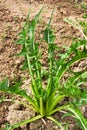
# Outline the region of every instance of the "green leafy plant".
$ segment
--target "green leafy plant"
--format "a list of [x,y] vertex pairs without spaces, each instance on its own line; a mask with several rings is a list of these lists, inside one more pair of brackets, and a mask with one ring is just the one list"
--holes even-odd
[[81,3],[81,6],[83,10],[87,10],[87,3]]
[[[83,21],[80,21],[80,24],[83,28],[83,30],[86,36],[87,36],[87,22]],[[86,16],[86,15],[85,14],[85,16]]]
[[[27,69],[30,75],[31,81],[31,85],[32,95],[29,95],[24,89],[23,91],[20,87],[21,85],[22,84],[17,82],[14,86],[10,86],[7,78],[1,82],[0,83],[0,91],[6,92],[10,94],[14,94],[19,95],[24,98],[29,102],[28,107],[32,107],[32,109],[36,112],[36,116],[30,119],[20,122],[16,124],[6,126],[5,130],[12,130],[20,126],[42,118],[46,118],[53,121],[55,123],[63,130],[68,129],[68,127],[64,124],[54,119],[53,114],[59,111],[60,112],[64,112],[64,114],[66,110],[66,115],[70,115],[71,117],[75,118],[76,121],[83,130],[87,130],[87,121],[82,114],[78,107],[79,106],[84,105],[82,104],[87,103],[87,90],[82,89],[81,85],[86,82],[87,75],[87,71],[74,72],[71,66],[72,66],[77,62],[83,59],[87,58],[87,51],[86,49],[87,41],[86,39],[76,40],[78,41],[73,41],[70,47],[64,48],[63,47],[63,51],[55,45],[55,36],[53,31],[51,27],[51,22],[54,9],[52,12],[51,17],[45,28],[44,33],[44,40],[47,44],[48,48],[48,66],[45,74],[44,75],[46,79],[47,83],[44,87],[43,84],[43,76],[42,71],[43,67],[41,61],[41,54],[39,50],[39,45],[35,41],[35,30],[36,26],[39,22],[39,17],[41,13],[43,8],[40,11],[30,23],[29,20],[29,14],[28,16],[25,24],[20,34],[19,35],[19,40],[16,42],[22,46],[22,49],[19,55],[20,56],[24,56],[25,60],[23,67],[23,69]],[[68,76],[66,80],[64,80],[64,75],[68,72]],[[65,97],[69,99],[66,104],[64,101]],[[80,46],[83,46],[83,49],[80,49]],[[60,49],[59,51],[57,50]]]
[[70,24],[79,30],[84,38],[87,40],[87,23],[86,18],[87,20],[87,14],[83,15],[84,20],[83,18],[83,20],[78,20],[72,17],[73,18],[64,18],[64,21]]

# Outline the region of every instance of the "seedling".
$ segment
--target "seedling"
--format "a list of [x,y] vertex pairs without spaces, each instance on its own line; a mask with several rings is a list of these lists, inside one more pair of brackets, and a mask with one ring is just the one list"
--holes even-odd
[[81,6],[84,11],[86,11],[87,9],[87,3],[82,3]]
[[[79,125],[83,130],[87,130],[87,121],[82,114],[78,107],[79,105],[79,107],[85,103],[87,103],[87,90],[82,89],[81,87],[82,83],[86,82],[87,75],[87,71],[74,72],[71,68],[75,63],[83,59],[87,58],[87,51],[85,46],[87,45],[87,41],[86,39],[82,39],[75,41],[73,41],[70,47],[65,48],[65,50],[62,54],[60,50],[57,55],[57,53],[55,53],[58,48],[55,44],[55,36],[52,29],[51,28],[51,23],[54,9],[52,12],[51,17],[45,28],[44,33],[44,40],[47,44],[48,48],[48,67],[45,74],[47,75],[45,77],[47,82],[46,86],[43,86],[43,76],[41,72],[42,72],[43,67],[41,61],[41,54],[39,51],[39,46],[37,42],[36,44],[35,37],[35,28],[39,21],[39,17],[41,13],[43,8],[40,11],[34,18],[30,23],[29,20],[29,14],[28,16],[25,24],[20,34],[19,33],[19,38],[16,44],[20,44],[22,46],[22,50],[19,55],[24,56],[25,60],[23,67],[23,70],[25,67],[28,71],[30,75],[31,79],[31,85],[32,95],[30,95],[24,90],[20,88],[21,84],[17,82],[14,86],[10,86],[7,78],[3,81],[0,84],[0,91],[6,92],[10,94],[14,94],[19,95],[24,98],[29,102],[28,107],[30,106],[36,112],[36,116],[30,119],[17,123],[18,124],[9,125],[4,129],[7,130],[12,130],[20,126],[42,118],[46,118],[52,121],[62,130],[68,129],[67,124],[65,127],[65,124],[54,119],[53,114],[57,112],[62,112],[66,111],[68,113],[67,114],[63,116],[67,116],[68,115],[74,118]],[[64,101],[63,101],[66,97],[70,99],[65,105]],[[68,74],[67,80],[64,80],[64,77],[65,73],[69,73]],[[79,49],[80,46],[83,46],[83,49]]]
[[2,33],[1,36],[1,41],[4,42],[5,42],[6,38],[6,34],[4,33]]

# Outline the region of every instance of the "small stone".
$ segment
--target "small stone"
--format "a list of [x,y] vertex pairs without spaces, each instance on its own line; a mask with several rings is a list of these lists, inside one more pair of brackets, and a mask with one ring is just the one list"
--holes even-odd
[[20,60],[16,60],[15,62],[16,64],[20,64],[21,61]]
[[79,72],[80,71],[79,67],[74,67],[74,72]]
[[85,108],[84,105],[81,109],[82,112],[85,113]]
[[35,130],[39,129],[42,125],[42,121],[41,120],[37,120],[37,121],[31,123],[30,126],[30,130]]
[[19,110],[20,108],[20,104],[16,103],[12,104],[9,108],[9,111],[14,110]]

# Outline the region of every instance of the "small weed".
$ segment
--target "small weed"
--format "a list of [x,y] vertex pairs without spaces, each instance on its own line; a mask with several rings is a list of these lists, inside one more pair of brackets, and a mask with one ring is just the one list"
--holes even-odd
[[6,34],[4,33],[2,33],[1,36],[1,41],[4,42],[5,42],[6,38]]
[[82,3],[81,6],[83,10],[87,10],[87,3]]
[[10,31],[12,28],[12,26],[8,24],[7,26],[6,24],[6,31]]
[[[31,108],[30,103],[32,105],[32,109],[37,113],[35,117],[26,120],[12,125],[7,125],[7,127],[3,130],[12,130],[22,125],[26,124],[44,117],[52,121],[62,130],[68,130],[68,123],[65,124],[54,119],[53,114],[57,112],[62,112],[67,113],[63,116],[70,116],[75,119],[81,129],[86,130],[87,130],[87,121],[82,114],[79,108],[81,106],[86,103],[87,103],[87,90],[82,89],[80,86],[85,82],[87,82],[86,77],[87,79],[87,71],[74,72],[71,68],[75,63],[82,60],[83,59],[87,58],[87,52],[86,48],[87,42],[86,38],[74,41],[73,41],[70,47],[65,48],[65,51],[62,53],[61,51],[56,54],[55,51],[59,49],[58,48],[55,44],[55,36],[53,31],[51,28],[51,22],[54,9],[52,12],[51,17],[44,30],[43,29],[44,35],[43,33],[44,40],[47,44],[48,48],[48,68],[44,74],[47,83],[45,87],[43,85],[43,74],[41,73],[43,68],[41,61],[41,53],[40,53],[38,44],[35,40],[35,30],[36,26],[39,22],[39,17],[41,13],[43,8],[40,11],[30,23],[29,20],[29,14],[28,16],[25,24],[22,30],[19,35],[19,40],[18,38],[17,44],[19,44],[23,47],[19,55],[20,56],[24,56],[25,60],[23,67],[23,69],[27,69],[30,75],[31,79],[31,84],[32,96],[30,95],[24,90],[20,88],[21,84],[21,83],[17,82],[14,86],[10,86],[7,78],[0,83],[0,91],[7,92],[10,94],[14,94],[19,95],[26,99],[29,103],[30,104],[25,105],[26,106],[29,105]],[[65,79],[63,78],[65,73],[69,73],[68,74],[67,80],[63,80]],[[65,105],[64,101],[63,101],[66,97],[70,99]],[[82,50],[79,49],[80,46],[84,46]],[[59,55],[59,59],[58,60],[55,55]]]

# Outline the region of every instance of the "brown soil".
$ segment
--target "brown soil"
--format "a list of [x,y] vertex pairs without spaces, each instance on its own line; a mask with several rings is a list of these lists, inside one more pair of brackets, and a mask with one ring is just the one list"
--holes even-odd
[[[21,71],[20,69],[23,62],[23,58],[16,57],[16,56],[20,51],[21,47],[18,45],[14,44],[17,38],[17,35],[20,31],[26,19],[28,12],[29,7],[31,10],[31,20],[35,14],[39,11],[43,4],[43,1],[39,0],[13,0],[0,0],[0,80],[4,79],[7,76],[12,84],[14,80],[18,81],[21,79],[28,79],[29,77],[26,71],[22,72]],[[87,0],[82,0],[82,2],[79,2],[76,4],[74,0],[45,0],[45,6],[42,14],[42,18],[44,22],[44,25],[49,20],[51,12],[55,4],[55,9],[52,24],[55,31],[56,39],[56,44],[58,44],[58,46],[70,45],[72,40],[72,37],[83,37],[83,36],[79,30],[64,22],[63,18],[67,17],[71,17],[79,19],[81,19],[84,13],[87,13],[87,10],[85,10],[81,7],[81,3],[83,2],[87,2]],[[18,111],[14,111],[14,107],[12,110],[11,108],[12,102],[2,102],[4,103],[0,103],[0,129],[2,130],[2,129],[9,118],[13,119],[14,118],[9,117],[9,111],[11,111],[12,115],[10,116],[19,115],[21,119],[21,115],[25,117],[22,119],[25,119],[26,114],[28,118],[32,116],[26,113],[29,112],[25,109],[21,110],[17,108],[15,109]],[[28,125],[18,129],[22,130],[59,130],[52,122],[40,120],[38,121],[33,123],[32,122],[30,126]],[[43,51],[44,52],[43,56],[43,60],[46,60],[46,56],[45,47],[43,43],[40,47]],[[75,130],[74,125],[72,119],[70,125],[70,130]],[[12,97],[7,94],[1,93],[0,92],[0,96],[6,96],[8,99]],[[86,109],[87,107],[83,107],[85,113],[87,116],[87,111]],[[57,120],[61,115],[56,114]],[[15,119],[15,116],[14,119],[9,123],[13,123]],[[30,109],[30,113],[35,114]],[[22,115],[23,111],[25,111],[25,115]],[[46,61],[44,61],[43,64],[46,65]],[[38,36],[37,34],[37,40],[39,40]],[[39,30],[43,27],[36,29]],[[29,82],[31,81],[27,81],[27,83]],[[81,129],[76,128],[79,130]]]

